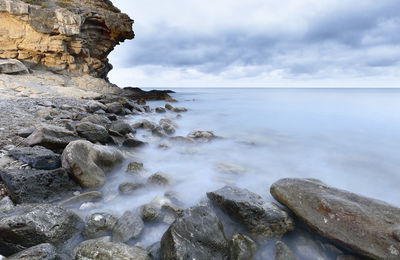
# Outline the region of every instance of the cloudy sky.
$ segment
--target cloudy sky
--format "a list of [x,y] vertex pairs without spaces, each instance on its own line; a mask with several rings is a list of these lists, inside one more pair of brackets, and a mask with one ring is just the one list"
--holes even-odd
[[121,86],[160,87],[326,87],[400,87],[400,0],[280,0],[113,0],[114,4],[134,19],[135,39],[121,44],[110,56],[114,69],[110,74],[111,81]]

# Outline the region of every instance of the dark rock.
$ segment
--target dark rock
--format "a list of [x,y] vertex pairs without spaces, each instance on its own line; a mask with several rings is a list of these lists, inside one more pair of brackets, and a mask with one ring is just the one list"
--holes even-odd
[[98,191],[91,191],[83,193],[74,196],[59,203],[59,205],[66,207],[77,206],[83,203],[90,202],[95,202],[101,200],[103,197],[102,193]]
[[92,113],[94,113],[100,110],[104,110],[103,111],[107,110],[107,106],[106,106],[103,104],[97,101],[92,101],[88,103],[86,107],[87,112]]
[[110,141],[110,136],[108,132],[105,127],[88,122],[84,122],[76,125],[76,130],[79,135],[80,136],[94,143],[101,142],[99,143],[105,144]]
[[78,139],[79,139],[74,133],[62,127],[55,126],[51,125],[42,125],[35,128],[35,130],[30,136],[25,139],[25,143],[30,146],[39,145],[52,150],[58,151],[65,148],[69,143]]
[[230,253],[231,251],[230,259],[233,260],[242,260],[253,259],[253,257],[258,248],[257,244],[249,237],[245,235],[241,234],[234,234],[231,239],[230,242]]
[[113,114],[108,114],[107,117],[110,121],[117,121],[118,119],[117,115]]
[[131,138],[126,139],[123,143],[123,146],[131,148],[134,148],[144,146],[146,143],[137,139]]
[[65,123],[65,128],[70,131],[75,133],[76,134],[77,134],[76,129],[76,125],[80,123],[79,121],[70,121]]
[[8,153],[15,158],[26,163],[30,165],[34,168],[39,169],[49,170],[59,168],[61,164],[60,156],[56,154],[52,151],[43,147],[39,146],[32,147],[23,147],[15,148]]
[[110,125],[109,130],[116,132],[122,135],[125,135],[129,133],[134,133],[135,131],[129,124],[123,121],[118,121],[114,122]]
[[34,206],[29,205],[16,207],[5,213],[0,213],[0,253],[7,256],[37,245],[44,243],[50,243],[57,247],[60,246],[75,234],[83,223],[81,219],[73,212],[54,205],[42,204]]
[[140,207],[139,210],[141,217],[144,222],[149,222],[154,221],[160,218],[161,212],[161,210],[156,206],[152,204],[145,204]]
[[7,187],[8,192],[12,200],[16,203],[40,203],[44,201],[49,202],[53,202],[68,196],[72,195],[73,191],[79,190],[79,188],[70,178],[64,169],[60,168],[55,170],[4,170],[0,171],[1,178]]
[[142,220],[138,214],[133,213],[130,211],[126,211],[118,220],[113,229],[112,234],[112,240],[115,242],[126,242],[130,240],[135,239],[139,237],[144,227],[144,224]]
[[126,171],[127,173],[137,175],[135,174],[139,174],[143,172],[144,172],[144,168],[143,163],[137,162],[133,162],[129,163]]
[[121,243],[103,242],[96,242],[84,246],[79,249],[76,254],[75,260],[150,260],[149,256],[147,251],[139,247],[135,246],[129,246],[125,244]]
[[150,259],[155,260],[160,260],[161,258],[160,249],[161,251],[161,243],[159,242],[157,242],[153,244],[146,248],[147,253],[148,252]]
[[147,184],[151,185],[162,186],[166,186],[171,185],[171,181],[169,179],[165,174],[161,172],[159,172],[152,174],[147,180]]
[[74,121],[80,121],[84,119],[86,117],[88,117],[88,113],[79,112],[77,113],[73,113],[70,115],[70,119]]
[[187,108],[181,107],[174,107],[173,106],[172,111],[177,113],[186,112],[188,111]]
[[363,258],[361,258],[351,255],[341,255],[337,257],[336,260],[363,260]]
[[168,110],[172,110],[173,108],[173,106],[167,103],[166,105],[165,103],[165,108]]
[[166,109],[161,107],[157,107],[156,109],[155,107],[155,111],[158,113],[166,113]]
[[60,258],[55,247],[52,245],[48,243],[44,243],[24,250],[7,258],[7,260],[59,260]]
[[277,241],[275,245],[275,260],[298,260],[298,259],[293,253],[289,247],[283,242],[281,241]]
[[152,112],[151,111],[151,108],[148,106],[143,106],[144,111],[148,113]]
[[171,213],[174,217],[175,218],[183,216],[184,210],[178,206],[174,204],[170,203],[166,203],[162,205],[161,208],[164,214],[165,213]]
[[209,205],[199,205],[186,209],[184,215],[176,220],[168,229],[164,234],[161,241],[161,259],[229,259],[229,245],[224,233],[222,224],[213,210]]
[[97,188],[102,186],[105,182],[107,174],[111,172],[114,168],[122,162],[124,158],[121,152],[114,148],[106,146],[95,145],[87,141],[76,141],[69,144],[65,149],[62,155],[62,165],[70,174],[75,180],[78,183],[85,188]]
[[285,205],[295,213],[297,217],[321,235],[352,251],[374,259],[400,259],[400,242],[394,235],[396,229],[397,231],[400,221],[400,209],[380,201],[368,198],[342,190],[331,187],[317,180],[309,179],[282,179],[275,183],[271,187],[271,193],[277,200]]
[[148,130],[153,130],[159,127],[156,123],[155,123],[147,120],[144,120],[137,122],[132,125],[133,128],[142,128]]
[[248,190],[230,186],[226,186],[216,191],[207,193],[207,197],[212,201],[227,214],[241,223],[253,234],[263,237],[268,237],[279,236],[294,229],[294,221],[286,212],[273,203],[264,201],[260,196]]
[[113,229],[118,220],[117,218],[110,214],[106,213],[95,213],[91,215],[90,215],[88,219],[82,232],[82,236],[85,238],[98,238],[100,237],[109,235]]
[[110,113],[120,115],[124,114],[124,107],[119,103],[117,102],[116,102],[109,104],[107,107],[107,112]]
[[124,195],[129,195],[134,193],[139,190],[144,188],[146,184],[140,183],[124,182],[126,183],[121,183],[118,188],[120,193]]
[[157,90],[145,91],[139,88],[128,87],[123,89],[126,95],[132,99],[141,100],[164,100],[169,97],[170,97],[169,93],[174,93],[173,91],[167,90]]
[[25,129],[24,129],[17,132],[17,135],[21,137],[25,138],[32,134],[34,132],[35,128],[33,127]]
[[111,124],[111,120],[106,116],[104,115],[100,115],[94,114],[96,115],[91,115],[83,118],[83,119],[79,120],[82,122],[89,122],[97,125],[101,125],[106,128]]

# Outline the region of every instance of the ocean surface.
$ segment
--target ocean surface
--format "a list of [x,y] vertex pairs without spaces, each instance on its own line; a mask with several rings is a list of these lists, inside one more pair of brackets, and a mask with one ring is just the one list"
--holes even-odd
[[[112,175],[103,190],[109,199],[100,209],[120,215],[126,210],[133,210],[137,207],[163,195],[165,191],[173,190],[179,193],[185,207],[194,205],[206,196],[206,192],[220,188],[227,184],[236,185],[257,193],[267,200],[272,200],[269,190],[270,185],[281,178],[293,177],[308,178],[316,178],[330,185],[400,206],[400,90],[394,89],[253,89],[249,88],[237,89],[174,89],[177,93],[172,95],[180,102],[172,105],[187,107],[189,111],[181,114],[182,118],[176,118],[176,113],[157,114],[132,116],[129,120],[133,123],[145,119],[156,122],[165,117],[172,118],[178,125],[176,135],[186,136],[191,130],[210,130],[222,138],[209,143],[193,145],[174,143],[151,136],[151,132],[139,131],[136,136],[150,144],[146,147],[132,151],[130,161],[143,161],[147,176],[158,171],[166,173],[174,183],[172,187],[147,191],[131,197],[117,197],[118,185],[125,181],[133,181],[132,177],[124,172],[124,167]],[[145,246],[160,240],[161,236],[168,226],[160,225],[148,228],[146,235],[139,242]],[[147,102],[151,107],[164,106],[165,102]],[[170,148],[160,150],[159,144]]]

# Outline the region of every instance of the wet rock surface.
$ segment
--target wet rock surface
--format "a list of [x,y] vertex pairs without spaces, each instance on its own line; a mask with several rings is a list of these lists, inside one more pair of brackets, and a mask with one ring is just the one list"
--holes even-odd
[[98,143],[104,144],[108,143],[110,140],[110,136],[108,132],[105,127],[88,122],[84,122],[76,125],[76,130],[79,135],[80,136],[94,143],[100,142]]
[[62,259],[58,253],[57,254],[57,249],[52,245],[48,243],[44,243],[27,249],[11,256],[6,259],[11,260],[57,260]]
[[15,203],[30,203],[53,202],[72,195],[73,192],[80,189],[78,185],[71,179],[65,170],[60,168],[55,170],[0,170],[0,176],[6,186],[10,196]]
[[112,231],[118,220],[119,219],[110,214],[106,213],[95,213],[91,215],[90,215],[86,223],[82,232],[82,236],[86,238],[91,238],[89,239],[97,238],[105,236],[110,235]]
[[28,164],[37,169],[49,170],[54,169],[61,167],[61,163],[60,156],[52,151],[43,147],[39,146],[32,147],[23,147],[15,148],[8,153],[15,158]]
[[121,243],[105,242],[97,242],[81,247],[77,252],[75,260],[112,260],[110,259],[117,260],[150,260],[147,251],[139,247],[135,246],[129,246],[125,244]]
[[217,205],[221,209],[230,216],[242,223],[250,232],[256,235],[268,237],[278,236],[294,229],[294,221],[288,214],[288,213],[281,209],[274,203],[265,201],[258,195],[245,189],[241,189],[233,186],[226,186],[216,191],[207,193],[207,197]]
[[161,241],[161,259],[229,259],[229,245],[224,233],[222,224],[213,210],[210,206],[205,204],[192,207],[186,210],[183,216],[177,219],[164,234]]
[[289,247],[283,242],[281,241],[277,241],[275,245],[275,260],[298,260],[298,259],[293,253]]
[[112,234],[112,241],[115,242],[126,242],[133,239],[138,238],[141,233],[144,227],[144,224],[142,220],[139,215],[130,211],[127,211],[119,218],[113,229]]
[[235,260],[240,260],[253,259],[254,255],[258,248],[258,247],[255,241],[254,241],[249,237],[245,235],[241,234],[234,234],[231,239],[230,242],[230,259]]
[[285,205],[295,213],[297,217],[321,235],[346,248],[352,251],[374,259],[398,259],[400,256],[400,243],[396,236],[396,232],[400,218],[400,209],[387,204],[383,202],[371,199],[349,192],[331,187],[317,180],[309,179],[282,179],[275,183],[271,187],[271,194],[280,202]]

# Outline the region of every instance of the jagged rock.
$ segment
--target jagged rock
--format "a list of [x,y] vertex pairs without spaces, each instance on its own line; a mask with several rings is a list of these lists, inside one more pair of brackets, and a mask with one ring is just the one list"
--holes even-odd
[[53,202],[55,201],[71,195],[75,191],[80,189],[70,178],[64,169],[60,168],[55,170],[4,170],[0,171],[1,178],[7,187],[8,192],[12,200],[16,203],[41,203],[44,201],[49,202]]
[[95,242],[82,247],[77,251],[75,260],[150,260],[149,256],[147,251],[139,247],[135,246],[129,246],[125,244],[121,243],[103,242]]
[[15,59],[0,59],[0,73],[7,74],[27,73],[29,73],[29,72],[25,65],[21,62]]
[[127,173],[137,175],[135,174],[139,174],[143,172],[144,172],[144,168],[143,163],[137,162],[133,162],[129,163],[126,171]]
[[226,186],[216,191],[207,193],[207,197],[212,201],[227,214],[241,223],[253,234],[263,237],[268,237],[279,236],[294,229],[294,221],[288,214],[288,213],[281,209],[274,203],[265,201],[258,195],[246,189],[242,189],[231,186]]
[[122,145],[126,147],[133,148],[140,147],[146,145],[146,142],[144,142],[134,138],[129,138],[125,140]]
[[78,1],[68,2],[63,5],[58,1],[53,0],[45,2],[43,6],[24,3],[20,1],[0,0],[0,58],[15,58],[25,62],[57,71],[67,71],[78,74],[87,74],[105,79],[111,66],[108,62],[107,55],[118,43],[134,37],[132,26],[133,21],[125,14],[121,13],[112,5],[111,1]]
[[113,168],[121,163],[124,157],[120,151],[115,148],[92,144],[88,141],[80,141],[82,140],[72,142],[66,147],[62,155],[62,165],[81,186],[85,188],[94,188],[101,187],[105,182],[107,173],[110,173]]
[[101,200],[103,197],[102,193],[98,191],[91,191],[83,193],[74,196],[63,201],[58,204],[65,207],[76,206],[84,203],[91,202],[95,202]]
[[150,203],[148,204],[142,205],[139,209],[139,210],[141,217],[144,222],[150,222],[156,220],[160,217],[161,213],[160,209],[157,206]]
[[117,102],[116,102],[109,104],[107,107],[107,112],[110,113],[119,115],[124,114],[124,107],[122,106],[123,105]]
[[80,136],[94,143],[101,142],[99,143],[105,144],[110,141],[110,136],[108,132],[105,127],[88,122],[83,122],[76,125],[76,130],[79,135]]
[[113,242],[126,242],[133,239],[138,238],[142,231],[144,227],[144,224],[142,220],[138,214],[133,213],[130,211],[126,211],[118,220],[113,229],[112,234],[112,238]]
[[59,246],[65,242],[75,234],[83,223],[81,219],[73,212],[54,205],[42,204],[34,206],[29,205],[16,207],[4,213],[0,213],[0,253],[7,256],[21,251],[33,246],[43,243],[50,243],[55,246]]
[[33,247],[31,247],[13,255],[7,258],[9,260],[56,260],[60,259],[60,258],[55,247],[52,245],[48,243],[44,243]]
[[155,107],[155,111],[158,113],[166,113],[166,109],[161,107],[157,107],[156,109]]
[[19,147],[12,150],[8,153],[13,157],[30,165],[34,168],[39,169],[49,170],[59,168],[61,164],[60,156],[52,151],[43,147],[39,146],[35,146],[33,147]]
[[55,151],[63,149],[71,142],[79,139],[74,133],[62,127],[55,126],[51,125],[43,125],[36,127],[34,132],[30,136],[25,139],[25,143],[30,146],[38,145]]
[[102,115],[98,115],[96,114],[94,115],[86,116],[79,121],[84,122],[89,122],[97,125],[101,125],[106,128],[112,123],[110,119],[106,116]]
[[114,122],[110,125],[109,130],[116,132],[122,135],[125,135],[129,133],[133,133],[135,130],[127,123],[123,121],[118,121]]
[[169,93],[174,93],[173,91],[169,90],[155,90],[145,91],[139,88],[127,87],[124,90],[125,94],[131,98],[131,99],[135,99],[139,101],[140,104],[146,104],[142,101],[149,100],[164,100],[170,98]]
[[229,259],[229,246],[224,233],[222,224],[213,210],[209,205],[199,205],[187,209],[182,217],[178,218],[168,229],[164,234],[161,241],[161,259]]
[[164,173],[160,172],[157,172],[153,174],[147,179],[147,184],[151,185],[162,186],[166,186],[171,185],[171,181],[170,180]]
[[298,259],[293,253],[289,247],[283,242],[281,241],[277,241],[275,245],[275,260],[298,260]]
[[400,238],[399,234],[400,214],[400,209],[380,201],[368,198],[346,191],[331,187],[317,180],[311,179],[283,179],[278,181],[271,186],[271,193],[276,199],[294,212],[297,217],[321,235],[352,251],[374,259],[399,259],[400,255]]
[[121,183],[118,188],[120,193],[124,195],[129,195],[134,193],[139,190],[144,188],[146,184],[140,183],[124,182],[126,183]]
[[230,259],[233,260],[242,260],[253,259],[253,257],[258,248],[257,244],[249,237],[245,235],[241,234],[234,234],[231,239],[230,242]]
[[113,229],[118,220],[117,218],[110,214],[106,213],[95,213],[91,215],[90,215],[88,219],[82,232],[82,236],[86,238],[97,238],[111,234],[111,232]]
[[160,251],[161,249],[161,244],[160,242],[156,242],[148,247],[146,249],[149,255],[150,259],[154,260],[158,260],[161,259]]

